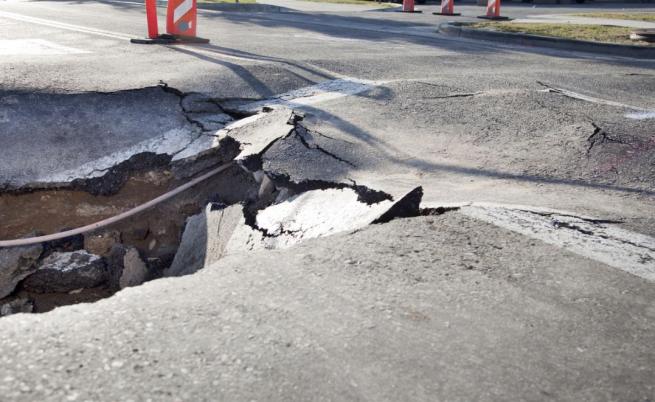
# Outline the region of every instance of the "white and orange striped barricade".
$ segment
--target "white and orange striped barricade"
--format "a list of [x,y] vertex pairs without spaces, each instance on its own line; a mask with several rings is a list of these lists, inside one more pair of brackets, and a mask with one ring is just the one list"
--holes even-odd
[[509,17],[501,16],[500,13],[501,4],[501,0],[488,0],[486,10],[486,15],[480,16],[478,18],[494,20],[509,20]]
[[419,10],[415,10],[415,1],[413,0],[403,0],[402,5],[401,12],[412,13],[421,13],[423,12]]
[[132,39],[131,43],[150,44],[198,43],[208,43],[209,39],[200,38],[196,36],[197,22],[197,7],[196,0],[168,0],[166,27],[166,34],[158,35],[158,26],[156,0],[146,0],[146,15],[148,26],[148,39]]
[[440,12],[436,12],[432,13],[435,15],[452,16],[459,16],[462,14],[460,13],[454,13],[454,0],[442,0],[440,10]]

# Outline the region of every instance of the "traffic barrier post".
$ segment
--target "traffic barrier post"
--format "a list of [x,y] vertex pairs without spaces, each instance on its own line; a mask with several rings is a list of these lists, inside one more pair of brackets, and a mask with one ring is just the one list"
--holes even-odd
[[415,10],[414,5],[415,7],[415,1],[413,0],[403,0],[401,12],[412,13],[421,13],[423,12],[419,10]]
[[454,13],[454,0],[442,0],[441,5],[440,12],[434,12],[433,15],[455,16],[459,16],[462,14],[460,13]]
[[146,14],[148,29],[148,39],[131,39],[131,43],[144,44],[164,44],[187,43],[208,43],[209,39],[200,38],[196,36],[197,22],[197,7],[196,0],[169,0],[167,8],[166,30],[166,34],[158,34],[158,26],[156,0],[146,0]]
[[509,17],[504,16],[500,16],[501,0],[488,0],[486,10],[486,15],[476,17],[478,18],[494,20],[509,20]]

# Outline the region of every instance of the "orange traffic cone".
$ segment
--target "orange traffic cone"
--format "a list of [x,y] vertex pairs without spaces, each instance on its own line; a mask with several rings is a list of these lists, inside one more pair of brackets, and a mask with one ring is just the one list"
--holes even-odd
[[478,16],[478,18],[494,20],[509,20],[509,17],[501,16],[500,14],[501,0],[488,0],[486,11],[486,15],[482,16]]
[[422,11],[416,10],[414,8],[415,3],[414,0],[403,0],[401,12],[414,13],[422,13]]
[[196,36],[197,9],[196,0],[168,0],[166,34],[159,35],[156,8],[156,0],[146,0],[146,13],[148,25],[148,39],[131,39],[131,43],[146,44],[160,44],[187,43],[208,43],[209,39],[200,38]]
[[459,16],[462,14],[458,13],[454,13],[454,0],[442,0],[440,12],[434,12],[433,15],[455,16]]

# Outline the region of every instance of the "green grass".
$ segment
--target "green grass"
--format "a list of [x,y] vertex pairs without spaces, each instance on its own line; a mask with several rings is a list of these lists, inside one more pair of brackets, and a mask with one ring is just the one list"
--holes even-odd
[[[234,0],[197,0],[199,4],[200,3],[238,3]],[[256,3],[256,0],[240,0],[237,2],[243,4],[248,3],[253,4],[251,3]]]
[[327,3],[350,4],[362,5],[371,6],[377,6],[381,8],[391,7],[395,7],[400,5],[394,3],[382,2],[379,3],[373,0],[302,0],[305,1],[320,2]]
[[507,22],[482,22],[468,25],[473,28],[492,29],[505,32],[533,34],[536,35],[602,42],[624,44],[645,44],[645,42],[640,43],[629,39],[629,35],[633,28],[612,26],[590,25],[564,24],[521,23]]
[[594,13],[589,13],[573,14],[573,15],[582,17],[599,18],[616,19],[633,20],[642,21],[655,22],[655,12],[635,12],[629,13],[607,12],[598,12]]

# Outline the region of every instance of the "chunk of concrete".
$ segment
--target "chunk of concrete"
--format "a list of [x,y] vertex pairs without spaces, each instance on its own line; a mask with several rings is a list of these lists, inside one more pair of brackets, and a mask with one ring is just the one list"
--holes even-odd
[[179,276],[194,273],[205,266],[218,260],[229,252],[230,242],[236,232],[240,232],[237,238],[242,239],[237,243],[255,247],[261,239],[261,234],[253,232],[251,228],[246,225],[242,205],[234,205],[224,208],[217,209],[217,204],[208,204],[203,212],[188,218],[180,246],[170,268],[165,271],[165,276]]
[[[203,155],[212,154],[217,148],[222,148],[237,160],[247,163],[248,159],[263,152],[268,146],[279,138],[287,136],[294,127],[292,120],[294,115],[293,110],[281,107],[267,112],[263,112],[229,123],[212,135],[202,135],[192,142],[182,151],[173,156],[172,161],[178,165],[186,160],[194,160]],[[219,121],[223,119],[218,115],[213,115],[212,119]],[[231,150],[236,143],[238,150],[232,155]],[[199,119],[197,123],[204,124],[210,121]],[[258,170],[257,167],[251,170]]]
[[37,270],[36,263],[44,248],[39,244],[25,247],[17,247],[0,249],[0,298],[6,297],[14,290],[18,282]]
[[57,252],[53,253],[44,259],[39,265],[37,270],[25,278],[23,284],[26,290],[41,293],[62,293],[83,288],[91,288],[99,285],[106,281],[108,277],[105,262],[102,257],[89,253],[83,250],[71,252]]
[[228,137],[232,138],[241,144],[241,152],[236,156],[235,160],[241,161],[253,171],[260,169],[262,167],[252,166],[248,166],[251,158],[262,153],[273,143],[278,139],[287,136],[294,128],[293,120],[295,115],[292,110],[284,107],[280,107],[265,112],[261,112],[252,116],[242,119],[228,125],[223,129],[216,133],[217,139]]
[[203,212],[188,219],[179,249],[170,268],[165,272],[165,276],[179,276],[193,273],[229,254],[266,249],[287,248],[307,239],[326,236],[345,231],[356,230],[375,222],[386,222],[397,217],[417,216],[422,195],[422,189],[418,187],[395,202],[386,200],[376,203],[365,203],[356,190],[350,188],[307,191],[258,212],[253,222],[247,222],[243,206],[237,205],[216,210],[215,204],[210,204]]
[[361,200],[359,194],[351,188],[318,190],[307,191],[278,204],[269,207],[257,213],[256,222],[257,227],[269,235],[265,238],[266,248],[287,248],[307,239],[326,236],[341,232],[356,230],[373,223],[382,222],[387,222],[397,217],[417,216],[422,195],[422,189],[417,187],[395,202],[386,200],[369,204]]
[[99,255],[104,257],[109,255],[113,246],[121,241],[121,234],[117,231],[107,231],[99,233],[90,233],[84,235],[84,249],[93,254]]
[[126,247],[122,244],[117,244],[113,246],[111,251],[107,258],[107,263],[109,275],[109,284],[111,288],[116,290],[139,285],[143,283],[148,279],[149,271],[146,265],[141,258],[137,249],[133,247]]
[[127,287],[137,286],[146,281],[148,274],[148,270],[145,264],[140,257],[137,249],[132,247],[127,250],[123,258],[123,269],[119,281],[119,286],[122,290]]

